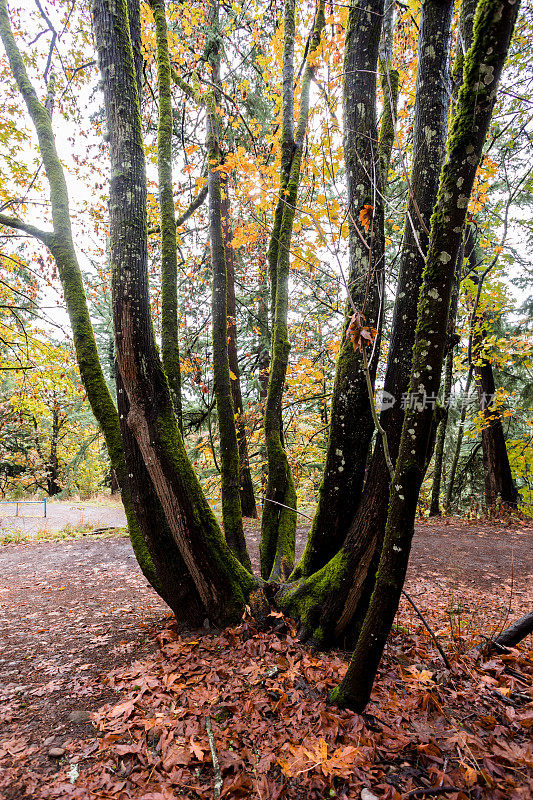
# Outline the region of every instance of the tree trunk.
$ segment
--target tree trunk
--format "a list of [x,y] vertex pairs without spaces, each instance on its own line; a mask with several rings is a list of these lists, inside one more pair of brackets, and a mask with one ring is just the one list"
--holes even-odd
[[[428,237],[425,231],[436,199],[440,169],[444,156],[449,99],[447,71],[453,3],[435,0],[424,3],[419,38],[414,144],[415,159],[412,167],[411,196],[405,230],[391,340],[383,395],[392,399],[392,405],[383,407],[380,421],[387,435],[388,448],[393,464],[397,456],[404,414],[403,402],[408,390],[417,311],[417,302],[424,264],[422,252],[427,248]],[[365,615],[372,590],[386,522],[390,476],[382,441],[378,435],[360,505],[352,518],[344,546],[321,570],[296,587],[282,590],[283,608],[299,618],[307,636],[318,642],[325,643],[339,639],[344,642],[345,631],[350,626],[350,641],[355,637]],[[310,594],[314,597],[312,604],[304,599]]]
[[0,0],[0,32],[13,74],[24,100],[38,137],[39,148],[50,189],[53,232],[43,232],[18,220],[0,215],[0,223],[28,233],[44,243],[56,261],[71,327],[80,375],[95,418],[103,432],[110,460],[122,490],[122,499],[127,519],[130,538],[135,555],[146,578],[167,602],[143,537],[134,514],[121,438],[118,414],[102,371],[87,305],[82,276],[73,241],[67,188],[63,170],[56,148],[49,113],[39,101],[27,74],[22,58],[12,34],[5,0]]
[[[381,193],[379,157],[373,142],[377,142],[376,97],[376,76],[384,0],[366,0],[350,7],[347,25],[344,64],[343,106],[344,110],[344,155],[346,167],[349,217],[349,272],[347,280],[350,297],[346,303],[344,328],[337,363],[331,404],[329,435],[324,469],[316,511],[303,555],[291,578],[311,575],[323,566],[342,546],[360,499],[368,450],[374,428],[372,419],[365,372],[360,355],[355,353],[351,342],[346,339],[346,333],[354,308],[365,316],[365,324],[379,329],[383,302],[384,268],[383,207]],[[377,365],[379,348],[377,341],[370,368],[373,381]],[[363,225],[359,216],[366,205],[369,214],[367,226]]]
[[[187,456],[177,423],[167,382],[157,352],[150,313],[147,260],[146,181],[140,115],[127,6],[120,0],[111,7],[103,0],[97,0],[93,7],[94,30],[103,82],[105,107],[110,140],[111,172],[109,208],[110,220],[110,258],[112,274],[113,308],[117,363],[128,404],[126,423],[130,428],[164,511],[165,518],[210,619],[219,624],[238,619],[255,585],[254,579],[231,554]],[[133,471],[130,475],[131,490],[141,496],[143,475]],[[132,1],[133,8],[138,14],[138,4]]]
[[[474,246],[473,237],[473,225],[468,225],[464,239],[464,245],[459,251],[455,272],[455,279],[448,320],[448,344],[449,350],[446,358],[445,367],[444,405],[443,416],[439,424],[435,449],[434,470],[429,516],[435,516],[440,514],[440,497],[442,477],[444,447],[447,427],[449,409],[447,404],[450,394],[453,376],[453,353],[456,319],[464,256],[465,250],[469,254]],[[474,16],[478,0],[462,0],[457,35],[456,53],[452,70],[452,80],[453,92],[452,109],[455,110],[455,105],[463,79],[464,58],[472,43]],[[461,421],[459,448],[456,453],[458,461],[466,412],[464,406]],[[454,459],[453,476],[458,463]],[[446,512],[450,504],[446,500],[445,506]]]
[[[460,248],[468,204],[496,98],[498,82],[504,65],[518,11],[516,0],[481,0],[475,20],[473,44],[465,61],[464,78],[449,136],[447,160],[442,172],[436,208],[432,217],[430,241],[420,297],[410,387],[411,394],[436,396],[439,386],[446,336],[446,327],[456,259]],[[359,639],[345,678],[332,694],[332,701],[360,712],[366,707],[378,667],[398,606],[405,578],[414,528],[414,521],[434,412],[425,402],[406,410],[397,462],[391,488],[385,536],[375,587]]]
[[181,380],[178,328],[177,269],[177,241],[172,172],[172,149],[173,119],[171,99],[171,69],[165,8],[165,0],[150,0],[150,5],[155,19],[157,50],[157,74],[159,107],[157,156],[159,184],[159,197],[161,228],[161,349],[163,366],[166,374],[180,430],[183,433],[182,418]]
[[478,315],[474,323],[473,350],[473,361],[476,386],[480,408],[483,414],[483,427],[481,432],[485,489],[485,501],[488,508],[493,508],[499,503],[516,508],[518,495],[512,475],[507,452],[501,414],[499,408],[493,404],[496,391],[492,365],[484,352],[484,341],[486,336],[483,315]]
[[59,474],[59,464],[57,450],[59,431],[60,426],[59,421],[59,411],[56,400],[54,402],[52,413],[52,425],[50,451],[50,455],[49,462],[47,466],[47,491],[49,496],[55,496],[61,492],[61,488],[58,482]]
[[140,450],[128,424],[129,408],[128,397],[122,382],[120,370],[116,369],[117,398],[121,429],[128,474],[137,478],[131,481],[131,496],[136,518],[157,573],[162,595],[176,616],[179,623],[198,627],[204,622],[207,612],[169,528],[164,511],[144,462]]
[[464,248],[469,266],[469,272],[477,282],[477,289],[470,322],[468,345],[468,362],[469,366],[467,376],[463,402],[462,406],[454,455],[451,467],[445,503],[445,513],[450,513],[456,473],[460,457],[465,425],[469,393],[472,379],[474,375],[473,353],[474,343],[475,322],[484,280],[493,265],[491,265],[480,275],[476,274],[477,258],[473,225],[469,225],[466,231],[464,240],[466,244]]
[[[455,269],[455,277],[449,311],[447,329],[447,352],[444,371],[445,376],[444,383],[442,417],[439,423],[436,438],[433,480],[429,516],[436,516],[441,514],[440,503],[444,449],[449,411],[449,406],[453,377],[453,350],[459,338],[455,332],[458,303],[463,270],[463,264],[465,249],[465,243],[468,248],[473,248],[472,225],[468,225],[461,249],[460,248]],[[464,427],[464,416],[461,423]],[[463,13],[461,8],[461,18]]]
[[394,0],[385,0],[384,13],[379,52],[379,69],[381,76],[380,80],[383,98],[383,110],[379,133],[378,147],[381,181],[385,193],[395,135],[395,127],[399,89],[399,72],[392,67],[393,49]]
[[504,649],[514,647],[519,643],[527,636],[533,633],[533,612],[531,612],[515,622],[495,638],[486,645],[489,651],[500,651]]
[[473,373],[472,365],[470,365],[468,370],[460,416],[454,454],[450,470],[444,506],[446,514],[450,513],[452,503],[456,473],[459,461],[464,433],[465,423],[466,419],[467,405]]
[[314,25],[302,81],[297,128],[293,139],[292,134],[293,96],[294,0],[286,0],[285,13],[283,123],[281,188],[269,250],[269,259],[273,297],[272,352],[264,422],[268,462],[268,482],[262,518],[261,541],[261,573],[263,578],[275,581],[286,578],[293,569],[296,526],[296,492],[283,441],[282,416],[282,401],[290,347],[287,322],[290,263],[290,250],[305,137],[308,123],[310,86],[316,68],[311,64],[313,55],[319,46],[325,21],[324,10],[325,0],[318,0]]
[[440,498],[442,475],[444,447],[446,434],[448,414],[448,408],[451,391],[453,375],[453,347],[449,347],[446,357],[444,370],[443,417],[438,426],[435,449],[434,468],[429,516],[437,516],[441,514],[440,503]]
[[[269,348],[270,344],[270,332],[268,319],[269,299],[267,277],[268,270],[266,262],[260,262],[258,272],[259,283],[257,312],[258,324],[257,342],[258,366],[258,376],[259,388],[258,397],[261,410],[264,417],[268,385],[270,358]],[[266,443],[262,441],[259,447],[261,462],[261,488],[260,499],[261,505],[266,494],[268,475]]]
[[217,105],[220,85],[220,42],[218,8],[218,0],[213,0],[209,17],[213,38],[211,42],[209,60],[211,67],[211,77],[214,88],[206,98],[206,123],[207,153],[209,166],[208,177],[209,230],[212,270],[212,331],[214,388],[219,426],[221,473],[222,512],[225,537],[231,550],[243,565],[251,572],[251,564],[247,550],[243,527],[240,494],[240,460],[231,384],[228,351],[227,276],[225,240],[223,229],[222,191],[220,166],[221,166]]
[[232,244],[232,234],[230,204],[228,190],[228,183],[227,179],[222,179],[222,199],[221,210],[226,262],[227,282],[227,338],[228,356],[231,384],[231,390],[235,419],[239,456],[240,496],[241,506],[243,516],[256,519],[258,515],[256,506],[252,479],[249,465],[248,450],[238,359],[237,338],[237,327],[235,293],[235,254]]

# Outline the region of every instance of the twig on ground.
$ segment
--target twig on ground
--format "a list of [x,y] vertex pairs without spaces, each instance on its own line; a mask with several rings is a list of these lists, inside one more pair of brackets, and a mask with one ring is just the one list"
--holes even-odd
[[119,530],[121,526],[105,526],[107,527],[103,527],[97,528],[93,530],[84,532],[83,535],[84,536],[99,534],[108,531]]
[[429,633],[439,652],[447,668],[451,671],[451,665],[448,658],[445,653],[443,649],[429,625],[426,621],[422,614],[412,599],[407,592],[403,588],[402,593],[406,598],[413,608]]
[[404,796],[404,800],[407,800],[407,798],[419,798],[429,796],[436,796],[444,794],[453,793],[461,791],[461,789],[457,787],[452,786],[450,787],[422,788],[416,789],[409,792]]
[[214,797],[219,798],[221,794],[221,790],[223,785],[223,781],[217,754],[214,736],[212,728],[210,715],[205,717],[205,724],[209,742],[212,757],[213,767],[215,777],[214,786]]

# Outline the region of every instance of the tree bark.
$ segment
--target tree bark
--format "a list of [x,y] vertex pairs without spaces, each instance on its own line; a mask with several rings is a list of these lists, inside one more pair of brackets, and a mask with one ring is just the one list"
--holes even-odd
[[[412,170],[411,195],[405,229],[391,339],[383,396],[394,400],[391,406],[384,405],[379,420],[387,434],[388,450],[393,463],[397,456],[404,413],[402,402],[408,390],[417,313],[417,302],[424,265],[423,253],[427,247],[428,237],[426,231],[437,194],[439,175],[444,156],[449,100],[447,68],[453,3],[435,0],[424,3],[419,39],[414,141],[415,158]],[[350,627],[349,640],[355,639],[367,609],[374,582],[386,521],[390,476],[382,441],[378,435],[360,505],[352,519],[343,547],[323,568],[296,587],[282,590],[285,610],[299,618],[306,635],[323,644],[339,639],[344,642],[345,631]],[[311,603],[305,599],[310,595],[315,599]]]
[[53,231],[44,232],[19,220],[0,215],[0,223],[28,233],[44,243],[56,261],[69,317],[80,375],[94,415],[104,435],[110,460],[122,490],[122,499],[127,519],[130,538],[134,552],[145,577],[168,603],[169,599],[159,581],[142,534],[134,514],[120,432],[118,413],[106,383],[99,359],[81,274],[73,241],[70,217],[68,192],[62,166],[57,151],[49,113],[39,100],[27,74],[24,63],[11,31],[6,0],[0,0],[0,33],[13,74],[24,101],[38,137],[39,148],[50,189]]
[[[456,259],[460,248],[468,204],[496,98],[498,82],[505,62],[518,11],[516,0],[481,0],[475,19],[473,44],[465,60],[464,79],[448,139],[448,153],[441,177],[436,208],[432,216],[430,240],[419,304],[410,387],[412,396],[437,395],[446,340],[446,327]],[[385,536],[374,591],[358,642],[345,678],[331,695],[333,701],[361,712],[367,705],[377,670],[398,606],[405,578],[414,528],[414,522],[434,412],[423,402],[406,410],[397,462],[391,488]]]
[[384,13],[379,52],[379,60],[380,80],[383,98],[383,110],[379,133],[378,151],[379,155],[380,170],[383,192],[385,192],[395,135],[395,127],[399,90],[399,72],[392,67],[393,49],[393,32],[395,0],[385,0]]
[[519,643],[527,636],[533,633],[533,613],[532,611],[515,622],[495,638],[487,644],[488,651],[501,649],[514,647]]
[[232,244],[231,214],[227,180],[222,180],[222,196],[221,211],[226,263],[227,281],[227,344],[233,406],[234,410],[239,456],[240,499],[243,516],[256,519],[258,517],[252,479],[249,465],[248,450],[238,359],[237,338],[237,327],[235,293],[235,254]]
[[158,580],[163,589],[163,596],[176,616],[179,623],[198,627],[204,622],[207,612],[168,525],[164,511],[144,462],[141,452],[128,424],[129,402],[122,380],[120,370],[116,369],[117,400],[120,419],[120,424],[128,474],[137,478],[131,481],[131,496],[136,519],[141,530],[157,574]]
[[61,488],[58,482],[59,476],[59,465],[57,449],[60,424],[59,417],[59,411],[57,401],[54,401],[52,412],[52,424],[49,462],[47,466],[47,491],[49,496],[55,496],[61,492]]
[[[231,554],[190,463],[178,427],[167,382],[157,352],[150,313],[147,260],[146,181],[140,114],[127,5],[123,0],[119,0],[110,7],[105,0],[96,0],[93,6],[94,27],[103,85],[110,144],[111,174],[109,207],[110,221],[110,258],[112,274],[113,308],[117,361],[128,404],[127,421],[163,509],[166,521],[210,619],[219,624],[238,619],[255,585],[254,579]],[[133,471],[129,476],[133,491],[142,494],[142,475]]]
[[[449,410],[446,402],[449,398],[453,376],[453,353],[456,319],[464,256],[465,250],[469,255],[474,245],[473,234],[473,226],[469,225],[465,233],[464,245],[459,251],[455,272],[456,276],[450,307],[448,322],[448,345],[449,349],[445,364],[445,377],[443,417],[439,423],[435,448],[434,473],[429,516],[435,516],[440,514],[440,498],[443,463],[443,457]],[[453,111],[463,80],[464,58],[472,43],[473,31],[473,22],[478,0],[462,0],[457,35],[456,50],[452,73],[453,98],[452,103]],[[462,410],[458,447],[452,468],[452,474],[455,475],[462,439],[466,410],[465,405]],[[448,510],[449,504],[447,499],[444,509]],[[450,485],[453,487],[453,477]]]
[[448,406],[451,393],[453,374],[453,347],[449,346],[448,352],[446,356],[444,371],[443,416],[438,427],[435,448],[434,465],[429,516],[437,516],[441,514],[440,503],[444,448],[446,434],[448,414]]
[[[374,430],[364,367],[346,334],[354,308],[365,315],[365,324],[379,329],[384,287],[384,253],[383,220],[376,111],[376,77],[384,1],[380,0],[367,0],[350,6],[346,34],[343,94],[344,124],[344,155],[347,173],[349,241],[349,271],[347,282],[350,296],[346,302],[344,327],[336,369],[331,405],[329,435],[324,469],[316,511],[303,555],[290,579],[311,575],[327,563],[342,545],[360,500],[369,445]],[[370,207],[371,220],[365,228],[358,216],[365,206]],[[371,365],[372,381],[375,377],[379,347],[377,341]]]
[[268,462],[268,482],[262,518],[261,539],[261,573],[263,578],[275,581],[286,578],[292,570],[294,563],[296,524],[296,492],[283,441],[282,416],[282,401],[290,347],[288,336],[288,298],[290,263],[290,250],[306,131],[309,113],[309,98],[311,82],[316,69],[311,58],[319,46],[325,21],[324,0],[318,0],[313,30],[302,80],[297,126],[293,139],[292,134],[293,96],[294,0],[286,0],[285,17],[283,113],[281,188],[268,255],[273,296],[272,350],[264,423]]
[[465,425],[468,399],[473,373],[473,368],[470,363],[468,371],[462,403],[454,454],[449,475],[444,506],[446,514],[450,514],[454,490],[455,479],[461,451]]
[[182,416],[181,379],[178,326],[177,269],[177,241],[175,211],[173,194],[172,155],[173,116],[171,98],[171,69],[165,8],[165,0],[150,0],[156,28],[158,97],[159,101],[157,159],[158,164],[161,248],[161,349],[163,366],[166,374],[180,430],[183,433]]
[[[378,139],[376,113],[376,76],[384,0],[366,0],[349,8],[344,57],[343,106],[344,110],[344,154],[348,194],[349,257],[350,263],[347,281],[350,298],[346,301],[344,326],[339,355],[337,359],[331,404],[329,435],[323,476],[319,491],[317,508],[302,558],[292,574],[292,579],[308,576],[320,569],[341,547],[360,499],[369,444],[374,430],[364,368],[360,357],[345,336],[354,308],[365,315],[365,324],[380,328],[380,311],[383,300],[383,211],[378,150],[375,144]],[[370,207],[371,221],[365,228],[359,219],[359,214],[365,205]],[[379,349],[377,341],[371,367],[373,381],[376,369]]]
[[229,547],[242,564],[251,572],[251,564],[247,550],[243,527],[240,494],[240,460],[231,384],[228,351],[227,274],[225,239],[223,227],[221,164],[217,102],[219,98],[220,82],[220,38],[218,8],[218,0],[213,0],[210,7],[209,21],[212,38],[210,44],[209,61],[211,68],[211,78],[214,88],[206,98],[206,138],[209,167],[208,176],[209,231],[212,269],[212,332],[214,389],[217,409],[220,444],[222,510],[224,531]]

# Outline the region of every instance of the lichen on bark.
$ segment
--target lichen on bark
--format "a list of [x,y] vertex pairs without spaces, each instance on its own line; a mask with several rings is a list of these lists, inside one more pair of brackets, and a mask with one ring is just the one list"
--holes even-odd
[[[465,59],[464,78],[448,138],[447,159],[442,170],[436,207],[431,219],[430,239],[419,302],[410,386],[411,395],[436,395],[439,388],[450,298],[456,260],[461,244],[468,203],[496,99],[497,88],[517,16],[519,4],[513,0],[480,0],[475,17],[473,43]],[[375,586],[368,611],[348,670],[341,684],[332,694],[331,700],[361,712],[367,704],[380,659],[397,610],[405,578],[414,528],[414,521],[432,424],[433,409],[421,401],[406,410],[391,493],[384,541]]]
[[[113,309],[118,367],[128,400],[127,422],[162,506],[166,522],[210,619],[220,625],[238,619],[250,594],[258,586],[253,577],[232,555],[187,456],[176,418],[167,381],[157,352],[150,312],[147,259],[146,202],[147,190],[139,104],[127,5],[123,0],[117,0],[111,8],[104,0],[96,0],[93,6],[94,29],[103,81],[105,107],[110,139],[111,171],[110,194],[110,255],[112,274]],[[133,473],[129,476],[134,487],[144,476]],[[138,11],[138,2],[132,1]]]
[[[354,308],[365,315],[365,324],[380,328],[380,309],[383,298],[383,255],[384,251],[383,216],[379,159],[377,149],[372,143],[378,140],[376,110],[376,77],[384,0],[366,0],[350,7],[347,26],[343,73],[344,147],[348,192],[349,254],[350,263],[347,281],[351,298],[346,302],[341,348],[337,359],[331,405],[329,435],[323,476],[319,491],[318,504],[302,558],[293,573],[292,578],[310,575],[325,564],[341,548],[360,499],[368,450],[374,428],[364,368],[360,354],[355,353],[345,335]],[[371,206],[372,222],[367,228],[363,227],[358,216],[365,205]],[[370,368],[373,381],[378,360],[379,344],[377,341]]]

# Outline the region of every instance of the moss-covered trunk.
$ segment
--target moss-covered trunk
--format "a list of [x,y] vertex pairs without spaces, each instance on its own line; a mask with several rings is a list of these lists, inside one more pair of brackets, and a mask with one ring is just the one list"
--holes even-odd
[[[444,372],[445,373],[443,397],[444,405],[436,436],[433,479],[429,515],[435,516],[440,514],[440,499],[442,479],[445,440],[446,436],[448,419],[448,404],[453,378],[453,350],[456,338],[455,329],[464,254],[471,252],[474,245],[471,224],[466,228],[463,244],[459,251],[455,271],[455,279],[450,306],[447,329],[448,341]],[[472,44],[474,16],[478,0],[462,0],[457,35],[456,52],[452,72],[453,109],[463,80],[464,56]],[[464,426],[464,414],[460,427]]]
[[431,234],[420,296],[409,394],[418,400],[406,409],[398,456],[391,488],[385,536],[375,586],[368,611],[346,677],[332,694],[333,701],[361,712],[367,704],[381,656],[398,607],[407,569],[419,492],[423,477],[433,418],[433,408],[422,398],[438,394],[446,336],[447,321],[456,260],[460,249],[468,204],[496,98],[498,83],[508,50],[518,11],[516,0],[481,0],[476,13],[473,44],[465,59],[464,78],[448,140],[447,159],[442,171],[436,208],[431,220]]
[[283,439],[282,416],[282,401],[290,348],[288,336],[288,305],[291,241],[295,216],[304,144],[308,121],[310,85],[315,71],[313,56],[319,45],[325,21],[323,0],[317,3],[314,25],[302,80],[297,126],[293,138],[293,100],[295,7],[294,0],[285,0],[285,29],[283,71],[283,107],[281,187],[268,254],[271,279],[273,314],[271,360],[264,423],[268,463],[268,481],[262,518],[261,539],[261,573],[264,579],[279,580],[287,577],[293,568],[296,527],[296,493]]
[[[344,156],[346,167],[348,197],[349,259],[348,289],[351,297],[346,303],[344,328],[337,362],[331,403],[329,435],[324,469],[316,511],[303,555],[293,574],[293,578],[310,575],[325,564],[341,548],[360,500],[369,445],[374,429],[364,367],[361,358],[345,335],[354,309],[364,314],[366,324],[380,329],[384,286],[384,258],[383,209],[378,148],[374,145],[378,138],[376,111],[376,78],[384,0],[365,0],[349,7],[344,58],[343,102],[344,118]],[[369,367],[374,381],[379,349],[377,344]],[[362,221],[359,216],[366,206],[367,215]]]
[[[437,194],[439,175],[444,157],[449,101],[448,64],[453,3],[431,0],[424,4],[419,37],[414,143],[415,156],[411,177],[411,194],[405,228],[388,361],[384,385],[384,396],[391,399],[392,405],[385,405],[379,418],[387,436],[388,450],[393,463],[397,456],[404,414],[402,398],[408,389],[417,313],[417,301],[424,265],[423,253],[427,247],[428,236],[426,232]],[[299,617],[307,635],[318,641],[329,642],[337,639],[353,641],[364,617],[372,590],[387,514],[390,474],[381,437],[378,436],[369,468],[363,496],[349,527],[345,541],[337,557],[323,568],[325,574],[333,569],[335,590],[321,592],[315,603],[306,602],[304,615],[299,608],[301,600],[308,593],[313,594],[315,585],[324,585],[322,571],[310,576],[298,586],[284,590],[283,607]]]
[[122,382],[120,370],[116,370],[117,398],[121,430],[128,474],[136,476],[136,480],[131,482],[131,499],[137,522],[142,532],[164,596],[180,624],[201,625],[206,617],[206,610],[170,530],[160,501],[146,467],[138,445],[128,424],[129,408],[128,397]]
[[[112,275],[113,309],[117,363],[128,404],[127,424],[133,435],[164,512],[164,516],[210,619],[220,624],[238,618],[255,584],[252,577],[231,554],[187,456],[174,411],[169,388],[156,347],[150,313],[147,261],[146,181],[140,114],[127,5],[121,0],[111,6],[104,0],[97,0],[93,6],[93,20],[103,86],[110,145],[111,173],[109,209],[110,219],[110,256]],[[134,472],[130,474],[131,488],[141,496],[143,475]]]
[[177,265],[177,241],[175,211],[173,195],[172,154],[173,117],[171,99],[171,69],[165,8],[165,0],[150,0],[150,6],[153,12],[156,29],[157,63],[157,78],[159,107],[157,157],[158,167],[161,240],[161,350],[163,366],[166,374],[180,430],[182,431],[181,375],[178,330]]
[[218,0],[214,0],[210,8],[209,20],[211,31],[211,42],[209,60],[211,68],[211,78],[214,88],[206,97],[206,142],[209,167],[208,178],[209,232],[212,270],[212,335],[214,388],[219,428],[221,473],[222,514],[225,537],[232,551],[245,567],[251,571],[251,564],[247,551],[243,528],[240,494],[240,461],[232,394],[228,354],[227,305],[227,273],[222,204],[221,166],[217,101],[219,97],[220,77],[220,39],[218,9]]
[[235,291],[235,254],[232,243],[232,231],[228,181],[223,179],[221,206],[226,265],[227,287],[227,335],[228,359],[231,383],[231,390],[234,412],[239,455],[240,498],[243,517],[257,518],[258,517],[248,455],[248,447],[238,359],[236,306]]
[[173,603],[171,593],[166,591],[159,580],[140,528],[135,518],[121,438],[118,413],[106,383],[99,359],[81,274],[72,235],[67,187],[63,170],[57,151],[49,113],[39,100],[27,74],[22,58],[12,34],[5,0],[0,0],[0,32],[13,74],[24,100],[37,135],[39,148],[50,189],[53,231],[43,232],[19,220],[0,215],[0,223],[24,231],[42,241],[48,248],[56,261],[71,327],[80,375],[93,413],[103,433],[112,467],[121,488],[131,542],[137,559],[146,578],[172,607]]
[[379,132],[378,150],[382,185],[385,194],[395,135],[395,128],[399,90],[399,73],[393,66],[393,36],[395,0],[385,0],[383,22],[380,41],[379,54],[379,63],[380,81],[383,98],[383,109]]

